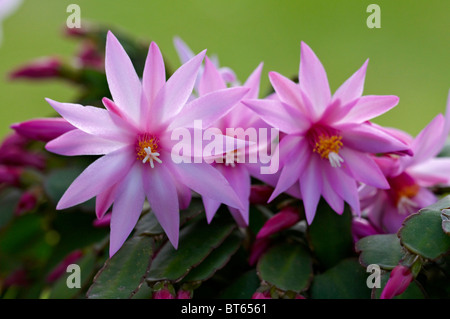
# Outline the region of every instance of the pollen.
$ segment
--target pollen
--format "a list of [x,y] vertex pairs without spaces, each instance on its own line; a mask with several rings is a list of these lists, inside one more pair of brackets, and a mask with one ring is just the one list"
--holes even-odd
[[147,134],[139,136],[137,141],[136,148],[137,159],[141,161],[144,165],[148,161],[152,169],[154,167],[154,162],[162,163],[161,159],[159,158],[160,154],[158,151],[159,146],[158,143],[159,142],[157,138]]
[[321,135],[316,143],[314,148],[313,151],[319,154],[322,158],[329,159],[330,152],[331,153],[333,153],[338,154],[338,153],[340,149],[343,145],[342,141],[342,136],[335,136],[337,135],[329,136],[325,136]]

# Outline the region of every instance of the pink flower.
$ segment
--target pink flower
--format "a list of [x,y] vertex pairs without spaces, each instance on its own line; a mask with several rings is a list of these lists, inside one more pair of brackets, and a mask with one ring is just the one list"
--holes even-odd
[[375,160],[385,175],[390,186],[390,189],[385,190],[365,185],[360,188],[359,192],[361,200],[361,205],[372,225],[388,233],[396,233],[401,226],[404,219],[411,214],[436,202],[438,197],[428,188],[436,186],[450,186],[450,158],[436,157],[443,147],[450,130],[450,93],[445,117],[439,113],[414,139],[403,132],[395,132],[398,136],[402,135],[402,139],[409,142],[414,155],[410,157],[402,157],[388,156],[376,157]]
[[[249,159],[244,158],[246,155],[257,154],[258,150],[258,145],[261,145],[261,141],[258,141],[256,134],[253,137],[249,132],[248,140],[257,146],[245,146],[227,153],[219,155],[220,160],[212,163],[215,168],[222,173],[225,178],[236,191],[243,205],[244,209],[239,210],[234,207],[229,207],[230,212],[238,224],[243,227],[247,226],[249,221],[249,204],[251,181],[251,170],[256,168],[256,163],[249,164]],[[234,129],[242,129],[245,133],[248,128],[258,134],[259,127],[267,128],[268,126],[253,112],[248,109],[241,103],[237,103],[230,111],[210,125],[224,134],[233,134],[238,131]],[[205,67],[198,88],[198,95],[201,97],[221,91],[228,88],[219,71],[207,56],[205,58]],[[248,78],[243,87],[249,89],[244,98],[257,98],[259,93],[260,76],[262,68],[261,63]],[[210,197],[203,197],[204,206],[208,222],[210,222],[222,203]],[[236,138],[244,140],[245,138],[239,137],[237,132]]]
[[312,223],[321,195],[338,215],[344,211],[344,201],[348,203],[356,212],[360,212],[357,184],[358,182],[386,189],[389,185],[380,169],[370,155],[374,153],[409,152],[407,145],[378,127],[371,124],[369,120],[388,111],[398,103],[397,96],[362,96],[367,61],[331,96],[326,73],[321,63],[312,50],[302,41],[298,84],[275,72],[269,72],[269,79],[276,92],[277,99],[251,100],[244,100],[243,103],[260,115],[263,120],[287,134],[281,139],[278,150],[282,169],[274,192],[270,201],[293,185],[299,183],[308,224]]
[[380,299],[390,299],[403,293],[408,287],[414,278],[412,273],[410,269],[402,265],[398,265],[391,271],[390,276],[381,294]]
[[76,128],[63,118],[38,118],[11,125],[11,128],[15,130],[20,135],[33,140],[37,140],[47,142],[54,139],[67,132],[75,129]]
[[[205,197],[209,197],[236,208],[243,206],[235,192],[225,178],[208,163],[175,163],[172,148],[177,142],[172,140],[172,133],[181,128],[193,128],[194,120],[202,119],[205,128],[223,115],[246,94],[247,88],[232,88],[205,95],[186,104],[191,94],[198,71],[205,54],[205,50],[185,63],[166,82],[165,65],[160,51],[156,43],[151,43],[141,81],[137,75],[130,59],[114,35],[108,31],[105,64],[107,80],[113,100],[102,99],[106,109],[67,103],[62,103],[47,99],[50,105],[66,120],[76,128],[49,142],[46,146],[47,150],[62,155],[103,155],[84,170],[69,187],[58,203],[57,209],[65,209],[96,197],[96,214],[100,219],[113,203],[110,227],[110,256],[114,255],[130,234],[139,218],[146,198],[173,246],[178,247],[179,227],[179,209],[189,204],[192,190]],[[182,141],[191,148],[198,147],[194,141]]]

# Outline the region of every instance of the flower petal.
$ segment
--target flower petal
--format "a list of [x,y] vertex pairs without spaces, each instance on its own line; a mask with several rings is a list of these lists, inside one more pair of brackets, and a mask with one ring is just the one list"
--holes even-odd
[[203,73],[199,83],[199,95],[201,96],[215,91],[220,90],[227,88],[227,86],[218,70],[207,56],[205,56],[205,65]]
[[101,219],[113,203],[116,193],[116,191],[118,184],[115,184],[104,191],[98,194],[96,198],[96,204],[95,208],[97,219]]
[[124,142],[129,142],[134,135],[118,126],[112,118],[107,110],[101,108],[90,106],[83,106],[79,104],[65,103],[61,103],[50,99],[46,99],[49,104],[63,117],[71,124],[77,128],[87,133],[107,139]]
[[226,179],[220,172],[209,164],[203,163],[181,163],[179,164],[173,164],[172,168],[176,173],[181,182],[202,196],[209,197],[222,203],[239,209],[245,209],[244,205]]
[[244,209],[239,209],[234,211],[230,210],[238,223],[242,227],[248,226],[249,220],[249,203],[251,180],[250,176],[245,166],[238,163],[234,167],[228,166],[223,166],[222,171],[227,180],[235,191],[238,196],[243,204]]
[[151,118],[150,113],[152,108],[153,102],[159,91],[162,88],[166,81],[165,64],[161,52],[159,48],[155,42],[151,42],[145,64],[143,73],[142,84],[142,89],[143,101],[141,101],[141,121],[140,126],[144,127],[145,123],[143,122]]
[[203,196],[202,199],[203,204],[205,209],[205,212],[208,224],[211,223],[212,220],[222,203],[216,200],[212,199],[208,197]]
[[305,210],[306,219],[308,224],[312,224],[316,212],[317,206],[319,202],[321,196],[322,190],[322,182],[320,166],[319,159],[314,156],[312,156],[306,168],[300,178],[300,188],[303,202]]
[[364,153],[349,149],[343,148],[339,153],[342,157],[345,163],[344,168],[349,171],[350,175],[356,180],[362,183],[370,185],[382,189],[388,189],[389,185],[383,173],[379,167],[375,162],[370,155]]
[[378,128],[370,123],[362,123],[364,124],[357,125],[343,129],[342,129],[340,133],[342,137],[343,147],[349,147],[362,152],[372,153],[374,154],[381,153],[410,152],[410,147],[386,131]]
[[172,176],[166,165],[158,165],[153,169],[149,167],[144,168],[142,178],[145,193],[150,204],[152,210],[161,226],[164,230],[174,248],[178,248],[179,230],[180,223],[179,212],[179,203],[177,189]]
[[208,128],[216,121],[232,110],[235,105],[245,96],[249,89],[241,87],[237,87],[235,88],[228,88],[211,92],[200,97],[190,102],[178,113],[169,126],[168,130],[184,127],[194,127],[194,121],[201,120],[202,126],[204,128]]
[[418,135],[413,141],[411,147],[415,155],[407,161],[409,166],[419,163],[432,158],[436,156],[442,149],[444,145],[447,136],[445,133],[445,127],[446,125],[444,116],[442,114],[438,114]]
[[[302,139],[294,148],[290,153],[281,157],[285,158],[282,170],[273,193],[272,194],[269,199],[269,203],[280,194],[284,192],[297,182],[308,164],[310,157],[310,151],[309,153],[307,142]],[[280,148],[284,148],[286,137],[280,141]]]
[[157,121],[164,122],[176,115],[180,112],[191,95],[193,90],[197,75],[203,59],[206,53],[206,50],[204,50],[176,70],[165,84],[159,91],[154,101],[154,105],[152,107],[152,113]]
[[138,163],[136,163],[118,186],[112,211],[110,226],[111,230],[110,239],[110,258],[118,251],[134,228],[141,214],[145,198],[142,181],[142,170],[143,166]]
[[312,116],[313,110],[308,108],[312,105],[304,102],[303,99],[300,87],[298,84],[276,72],[272,71],[273,72],[269,72],[269,78],[272,85],[279,99],[287,104],[296,108],[307,114],[308,116]]
[[398,96],[387,96],[367,95],[359,98],[355,105],[351,107],[350,111],[340,120],[343,122],[362,123],[383,114],[391,109],[397,105],[399,100]]
[[450,185],[450,158],[441,157],[443,158],[432,158],[407,168],[407,172],[412,176],[420,186],[425,187],[429,187],[436,186],[440,184],[448,186]]
[[267,100],[269,99],[262,100],[248,99],[241,102],[244,104],[255,112],[267,123],[277,129],[288,134],[292,134],[304,132],[310,127],[311,123],[305,115],[298,110],[278,100]]
[[353,210],[355,215],[360,216],[360,202],[358,194],[357,184],[355,180],[341,169],[331,167],[331,165],[325,165],[324,169],[330,184],[334,190],[344,201],[348,203]]
[[57,206],[57,210],[68,208],[86,201],[100,193],[104,190],[110,187],[122,179],[129,171],[134,162],[135,164],[134,149],[128,146],[103,156],[96,160],[83,171],[74,181],[66,191],[60,200]]
[[132,63],[126,52],[115,36],[109,30],[107,37],[105,55],[105,68],[108,85],[113,99],[116,105],[122,109],[122,111],[135,121],[135,123],[138,123],[140,116],[141,83]]
[[331,94],[327,77],[325,70],[320,61],[310,47],[305,43],[301,41],[301,57],[299,71],[299,83],[301,90],[305,92],[313,104],[316,114],[320,114],[325,110],[331,99]]
[[125,146],[125,144],[102,138],[94,135],[88,134],[78,129],[74,129],[47,143],[45,147],[48,151],[61,155],[69,156],[90,155],[103,155],[114,151]]
[[363,93],[365,77],[368,63],[367,59],[359,70],[358,70],[339,87],[334,94],[332,100],[334,101],[338,99],[341,101],[342,105],[345,105],[361,97],[362,93]]

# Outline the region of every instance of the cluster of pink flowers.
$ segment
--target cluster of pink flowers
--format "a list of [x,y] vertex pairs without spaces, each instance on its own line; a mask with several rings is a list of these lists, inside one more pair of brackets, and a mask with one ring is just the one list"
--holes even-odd
[[[99,220],[112,208],[110,219],[110,257],[117,252],[136,225],[146,199],[175,249],[179,239],[179,210],[189,206],[193,191],[202,197],[208,222],[212,221],[220,205],[225,204],[240,227],[249,225],[249,208],[251,201],[272,201],[282,193],[286,193],[302,201],[307,224],[313,223],[319,201],[322,197],[337,214],[342,214],[346,203],[350,206],[355,216],[354,231],[356,237],[377,233],[396,232],[405,217],[437,199],[429,188],[438,185],[450,185],[450,160],[436,157],[443,146],[450,129],[448,116],[439,115],[415,138],[398,130],[380,126],[370,121],[396,106],[400,98],[390,95],[362,95],[368,60],[332,94],[324,67],[308,44],[301,43],[298,83],[276,72],[267,74],[275,93],[263,98],[258,97],[263,64],[258,65],[243,85],[239,83],[233,71],[219,66],[217,61],[206,56],[206,50],[195,56],[179,38],[174,41],[183,63],[167,80],[164,61],[159,46],[151,42],[141,79],[137,74],[131,60],[115,36],[110,31],[107,36],[104,66],[112,99],[103,98],[104,108],[46,100],[62,118],[29,120],[12,126],[20,134],[47,142],[46,150],[63,156],[95,155],[99,157],[78,176],[59,201],[56,209],[66,209],[96,197],[96,213]],[[182,145],[194,152],[174,155],[172,151],[177,142],[172,138],[181,127],[196,135],[212,127],[218,130],[213,138],[236,142],[232,148],[215,150],[216,158],[233,156],[231,162],[213,163],[197,159],[204,149],[192,140]],[[263,145],[256,140],[238,144],[239,140],[222,133],[229,127],[264,129],[277,128],[279,143],[274,145],[272,140]],[[260,233],[255,244],[264,246],[270,235],[299,221],[297,209],[286,208],[270,219]],[[249,153],[273,146],[272,156],[279,156],[279,169],[262,175],[259,163],[240,162],[235,160],[240,152]],[[252,178],[265,182],[264,189],[252,188]],[[194,125],[195,120],[203,121],[201,132]],[[54,62],[46,65],[54,71]],[[88,49],[82,57],[91,55]]]

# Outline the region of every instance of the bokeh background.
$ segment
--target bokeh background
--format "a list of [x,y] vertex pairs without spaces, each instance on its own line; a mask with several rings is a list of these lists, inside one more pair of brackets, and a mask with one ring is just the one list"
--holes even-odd
[[[393,94],[400,97],[400,103],[396,108],[375,120],[379,124],[400,128],[415,136],[436,114],[444,112],[450,85],[450,1],[446,0],[276,0],[98,0],[24,0],[17,11],[3,22],[3,40],[0,46],[0,137],[8,134],[10,123],[53,114],[50,106],[44,100],[45,96],[62,101],[71,101],[77,92],[67,82],[43,81],[7,80],[10,71],[37,57],[56,56],[69,60],[77,50],[78,42],[64,36],[62,30],[70,13],[65,12],[71,2],[80,5],[82,20],[118,28],[144,41],[156,41],[170,64],[176,67],[180,64],[173,45],[173,36],[180,36],[196,53],[207,48],[209,54],[218,54],[221,65],[232,68],[242,82],[260,62],[264,62],[262,92],[269,91],[268,71],[274,70],[290,77],[298,73],[300,41],[308,43],[319,57],[326,68],[332,91],[361,66],[366,59],[370,58],[364,94]],[[381,7],[381,29],[369,29],[365,23],[369,14],[365,11],[372,2]]]

